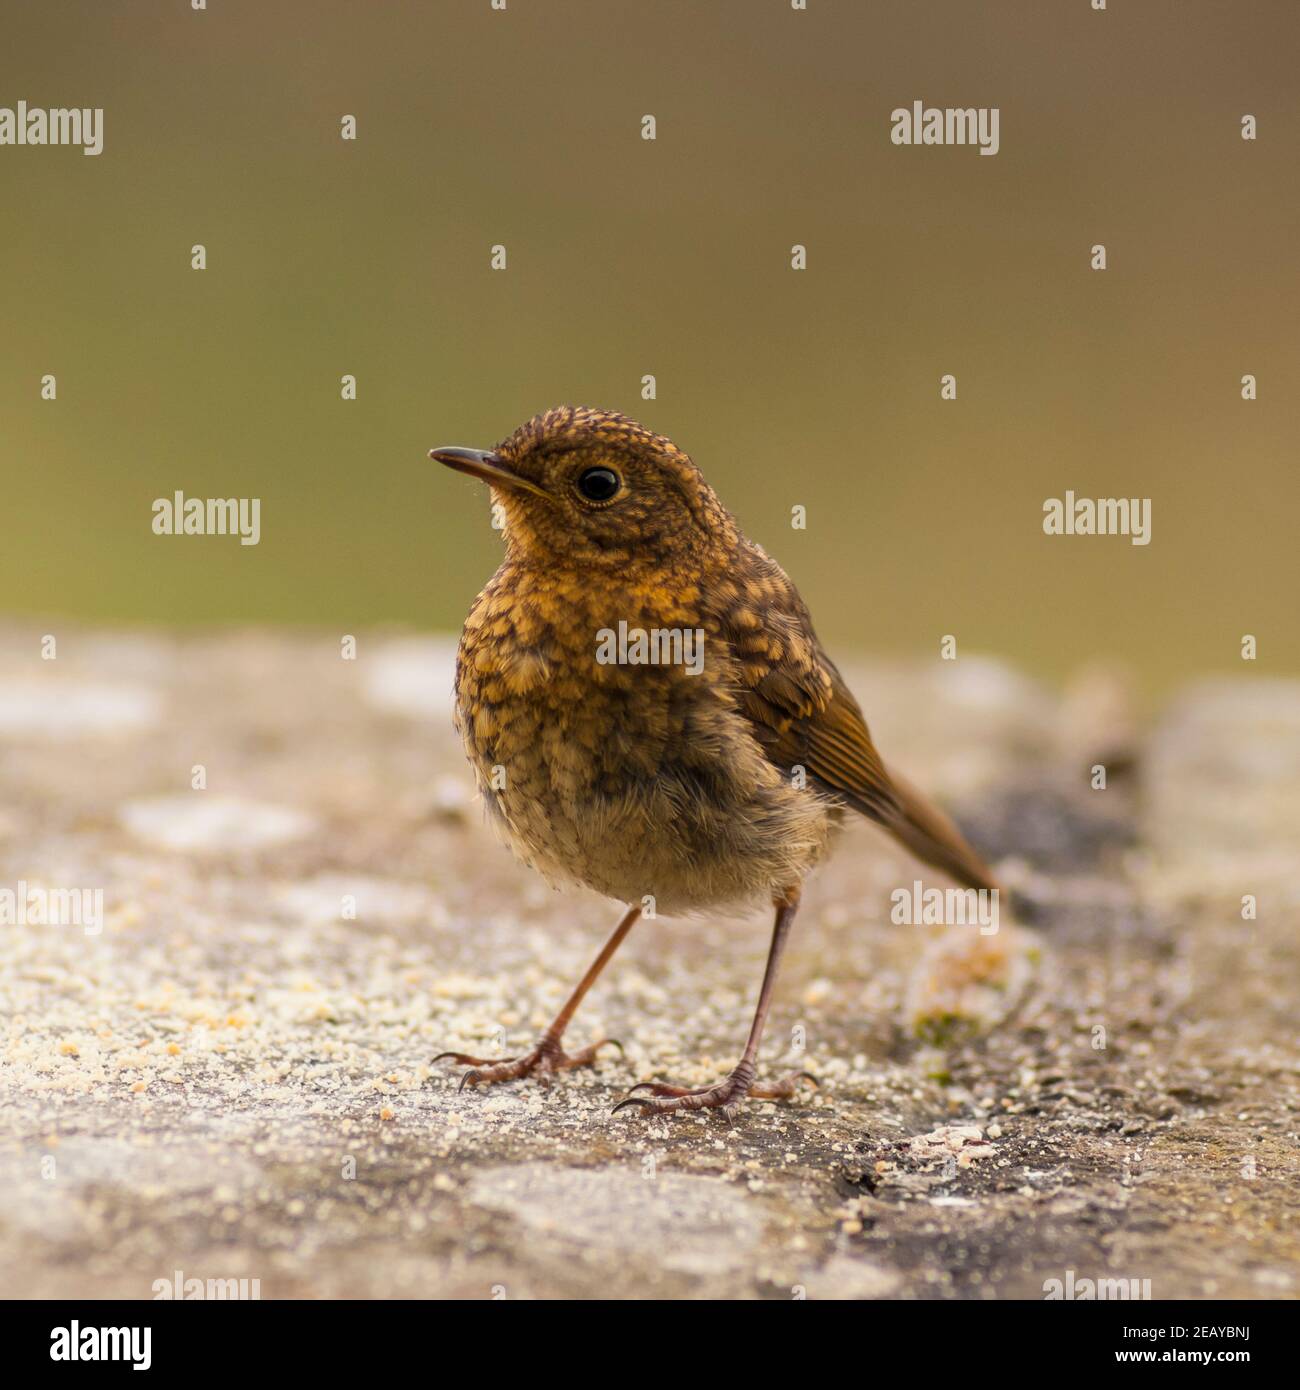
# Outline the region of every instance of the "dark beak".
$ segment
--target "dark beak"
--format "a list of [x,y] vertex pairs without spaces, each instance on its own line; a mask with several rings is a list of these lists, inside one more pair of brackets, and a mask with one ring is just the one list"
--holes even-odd
[[530,481],[511,471],[498,456],[486,451],[457,447],[442,447],[430,450],[429,457],[455,470],[480,479],[496,487],[508,487],[528,491],[542,497],[548,496],[543,490]]

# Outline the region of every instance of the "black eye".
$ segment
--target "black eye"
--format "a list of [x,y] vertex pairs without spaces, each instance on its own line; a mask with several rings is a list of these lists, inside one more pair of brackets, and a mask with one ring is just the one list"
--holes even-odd
[[594,467],[584,471],[577,479],[578,490],[588,500],[600,502],[608,500],[617,493],[621,485],[619,475],[607,467]]

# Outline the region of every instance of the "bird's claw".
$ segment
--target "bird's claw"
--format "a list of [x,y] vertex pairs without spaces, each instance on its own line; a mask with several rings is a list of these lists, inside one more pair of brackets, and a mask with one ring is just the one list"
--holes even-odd
[[[748,1080],[743,1074],[734,1073],[723,1081],[705,1087],[685,1088],[664,1083],[644,1082],[631,1087],[623,1099],[611,1109],[611,1115],[631,1106],[641,1106],[645,1114],[664,1114],[682,1110],[721,1109],[725,1112],[737,1101],[744,1098],[771,1100],[788,1099],[796,1096],[800,1081],[807,1081],[815,1088],[820,1087],[817,1078],[807,1071],[791,1073],[774,1083],[760,1085]],[[648,1091],[650,1095],[636,1095],[640,1091]]]
[[595,1064],[600,1048],[607,1045],[615,1046],[621,1055],[625,1055],[624,1047],[618,1039],[606,1038],[570,1054],[563,1051],[558,1039],[545,1036],[535,1048],[522,1056],[499,1059],[487,1059],[456,1052],[445,1052],[434,1058],[434,1064],[447,1060],[469,1067],[460,1080],[458,1091],[463,1091],[465,1087],[511,1080],[536,1073],[545,1085],[558,1072]]

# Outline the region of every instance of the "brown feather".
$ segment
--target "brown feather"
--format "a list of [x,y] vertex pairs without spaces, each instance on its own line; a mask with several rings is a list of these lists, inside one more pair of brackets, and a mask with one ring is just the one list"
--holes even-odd
[[739,684],[738,701],[768,759],[787,774],[802,766],[811,782],[833,797],[880,824],[920,859],[946,872],[962,886],[991,889],[999,885],[949,817],[900,776],[887,772],[876,750],[858,704],[816,636],[808,610],[788,577],[758,546],[744,542],[751,553],[745,558],[762,576],[767,601],[755,626],[755,604],[739,599],[720,614],[721,633],[735,657]]

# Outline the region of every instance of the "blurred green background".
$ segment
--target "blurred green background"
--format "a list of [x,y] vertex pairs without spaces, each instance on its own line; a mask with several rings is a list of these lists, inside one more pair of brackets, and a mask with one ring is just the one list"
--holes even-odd
[[[1151,691],[1201,671],[1300,670],[1296,542],[1300,348],[1300,7],[1290,0],[1115,0],[1100,14],[1085,0],[968,3],[747,0],[574,0],[431,3],[93,3],[5,7],[0,104],[104,106],[105,152],[1,147],[0,444],[5,520],[2,607],[39,620],[318,623],[343,632],[391,622],[454,630],[500,554],[482,489],[425,461],[432,444],[490,444],[538,409],[568,401],[617,408],[670,435],[696,458],[729,506],[800,584],[831,650],[936,655],[943,633],[1053,679],[1100,654],[1128,662]],[[151,501],[175,492],[262,498],[262,544],[153,536]],[[1001,108],[1001,153],[891,145],[889,111],[914,102]],[[1041,504],[1064,493],[1152,497],[1153,543],[1044,536]],[[1257,634],[1261,661],[1243,669],[1238,643]],[[957,375],[958,401],[940,401],[939,376]],[[342,373],[358,376],[358,401],[339,399]],[[39,399],[44,372],[58,376],[58,402]],[[1260,400],[1241,401],[1244,372],[1257,374]],[[788,268],[793,243],[808,246],[809,269]],[[1239,138],[1243,113],[1259,118],[1257,142]],[[208,270],[190,270],[191,244],[207,246]],[[1108,246],[1109,270],[1088,268],[1096,242]],[[492,244],[507,246],[509,269],[490,270]],[[789,528],[793,504],[807,506],[807,531]],[[658,141],[639,138],[645,113],[657,117]],[[360,138],[340,140],[340,117],[351,113]],[[658,378],[658,400],[640,399],[645,373]]]

